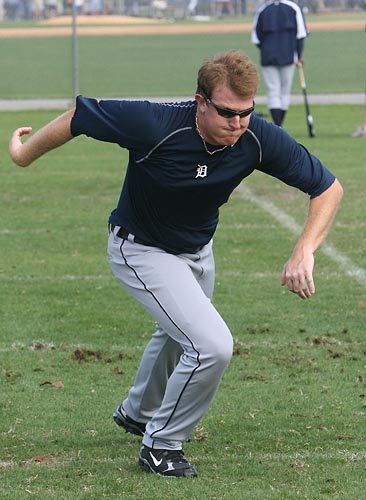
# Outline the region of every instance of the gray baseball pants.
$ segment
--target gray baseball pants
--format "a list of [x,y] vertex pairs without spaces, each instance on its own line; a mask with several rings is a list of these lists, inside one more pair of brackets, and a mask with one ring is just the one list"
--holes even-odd
[[267,105],[269,109],[278,109],[287,110],[290,104],[292,83],[296,66],[294,63],[290,65],[282,66],[262,66],[262,71],[266,89]]
[[143,245],[116,236],[118,226],[109,234],[108,247],[108,257],[112,271],[125,288],[155,319],[157,328],[143,354],[134,383],[123,403],[127,415],[137,421],[147,423],[143,443],[149,447],[163,449],[181,449],[183,442],[188,440],[193,429],[208,409],[218,387],[224,371],[232,356],[233,342],[231,334],[226,324],[211,302],[214,286],[215,269],[211,242],[195,254],[172,255],[158,248]]

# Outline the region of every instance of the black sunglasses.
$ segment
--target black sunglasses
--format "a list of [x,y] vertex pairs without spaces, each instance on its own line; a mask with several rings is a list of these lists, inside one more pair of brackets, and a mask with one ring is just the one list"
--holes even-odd
[[225,118],[232,118],[236,116],[238,116],[241,118],[245,117],[249,115],[254,111],[255,107],[255,103],[253,100],[253,104],[252,107],[246,109],[241,111],[235,111],[231,109],[221,107],[216,104],[201,90],[199,93],[203,96],[207,103],[211,104],[215,109],[219,115]]

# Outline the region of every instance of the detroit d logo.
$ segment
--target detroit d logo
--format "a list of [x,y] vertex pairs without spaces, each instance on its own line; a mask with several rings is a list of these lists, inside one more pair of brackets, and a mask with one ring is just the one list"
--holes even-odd
[[198,165],[197,169],[197,173],[195,178],[203,178],[207,176],[207,165]]

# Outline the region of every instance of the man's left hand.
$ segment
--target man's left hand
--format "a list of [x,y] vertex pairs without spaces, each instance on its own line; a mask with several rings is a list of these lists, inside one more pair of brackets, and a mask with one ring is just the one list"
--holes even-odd
[[302,299],[309,299],[315,292],[315,287],[313,277],[314,258],[313,253],[310,252],[301,256],[293,255],[284,266],[281,277],[281,285],[283,286],[287,285],[288,289],[292,292],[296,294]]

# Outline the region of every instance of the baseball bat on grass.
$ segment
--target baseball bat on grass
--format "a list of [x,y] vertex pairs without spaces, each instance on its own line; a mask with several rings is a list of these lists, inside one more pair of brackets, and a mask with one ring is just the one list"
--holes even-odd
[[309,105],[308,101],[306,85],[303,67],[303,65],[299,63],[298,67],[300,83],[302,90],[303,95],[304,97],[304,101],[306,114],[306,118],[309,135],[311,137],[315,137],[315,133],[314,124],[313,118],[311,114]]

